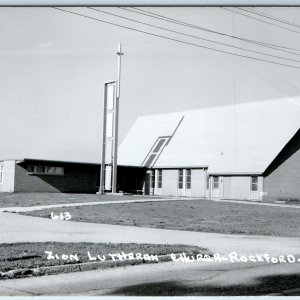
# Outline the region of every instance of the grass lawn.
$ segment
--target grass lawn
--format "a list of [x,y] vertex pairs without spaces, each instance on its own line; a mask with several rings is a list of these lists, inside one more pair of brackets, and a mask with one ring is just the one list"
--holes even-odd
[[161,228],[184,230],[238,234],[295,237],[300,237],[300,209],[254,205],[250,205],[235,203],[207,201],[208,200],[196,200],[186,201],[153,202],[98,205],[75,207],[28,212],[21,214],[49,218],[51,212],[59,213],[62,212],[69,212],[72,216],[72,221],[125,225],[146,227]]
[[[176,245],[143,244],[127,243],[120,244],[90,243],[69,243],[47,242],[45,243],[29,243],[7,244],[0,244],[0,277],[1,279],[1,274],[12,270],[25,269],[31,269],[39,267],[54,266],[78,263],[90,262],[90,260],[87,252],[89,251],[92,257],[97,257],[99,254],[103,259],[103,255],[105,255],[105,261],[112,261],[112,257],[108,254],[126,253],[133,253],[135,256],[138,252],[142,255],[146,254],[151,255],[169,255],[172,253],[180,253],[184,252],[190,255],[200,254],[209,254],[208,250],[196,246]],[[48,260],[45,251],[50,251],[59,256],[59,259]],[[62,254],[72,255],[76,254],[79,260],[70,259],[70,256],[66,259],[62,259]],[[32,273],[28,272],[26,273],[17,273],[17,276],[32,275]],[[97,266],[97,268],[107,268],[107,264],[102,266]],[[118,260],[116,256],[114,260]]]
[[63,204],[76,203],[94,202],[103,201],[126,200],[138,199],[136,197],[143,198],[151,198],[151,196],[141,196],[143,195],[136,196],[132,196],[128,195],[124,196],[106,195],[86,194],[79,194],[57,193],[0,193],[0,207],[9,207],[20,206],[25,207],[41,205]]

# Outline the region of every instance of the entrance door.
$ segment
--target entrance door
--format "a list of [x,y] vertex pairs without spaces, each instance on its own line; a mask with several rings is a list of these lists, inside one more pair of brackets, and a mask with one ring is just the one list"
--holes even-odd
[[219,176],[213,176],[212,179],[212,190],[211,194],[213,198],[219,198],[220,194],[219,187]]
[[191,196],[191,169],[179,169],[178,172],[178,186],[177,195],[180,196]]

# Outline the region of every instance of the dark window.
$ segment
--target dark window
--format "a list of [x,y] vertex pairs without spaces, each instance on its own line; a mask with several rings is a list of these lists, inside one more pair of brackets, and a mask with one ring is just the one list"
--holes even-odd
[[151,188],[154,189],[155,187],[155,170],[151,170],[151,178],[150,176],[151,182]]
[[183,189],[183,169],[179,169],[178,172],[178,189]]
[[29,173],[33,173],[34,171],[34,166],[27,166],[27,170]]
[[251,191],[258,191],[258,176],[252,176],[251,179]]
[[145,164],[145,167],[149,167],[152,163],[156,156],[156,154],[151,154]]
[[165,144],[168,139],[168,137],[164,137],[166,138],[158,138],[153,145],[150,152],[149,153],[145,159],[145,163],[142,164],[146,167],[150,167],[153,166],[154,163],[156,158],[158,158],[158,157],[162,151]]
[[213,189],[219,189],[219,177],[214,176],[213,179]]
[[31,165],[27,166],[27,172],[29,173],[38,174],[55,175],[64,175],[64,169],[63,167],[59,167],[41,166],[29,166]]
[[186,169],[186,189],[191,189],[191,169]]
[[158,170],[158,179],[157,177],[158,181],[157,179],[158,187],[158,188],[162,188],[162,170]]
[[165,141],[165,139],[160,139],[156,146],[155,147],[153,151],[153,153],[155,153],[159,152]]
[[206,176],[207,179],[206,184],[206,188],[208,191],[210,187],[209,184],[210,186],[209,177],[207,174],[207,178]]
[[45,173],[45,169],[47,169],[43,166],[36,166],[35,168],[35,172],[38,173]]

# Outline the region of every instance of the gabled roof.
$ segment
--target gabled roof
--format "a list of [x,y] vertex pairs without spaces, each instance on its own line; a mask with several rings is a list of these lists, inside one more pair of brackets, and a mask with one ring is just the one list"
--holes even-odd
[[268,166],[298,130],[300,126],[300,97],[279,99],[253,102],[187,111],[147,116],[138,118],[120,147],[118,165],[125,165],[140,166],[159,136],[171,136],[180,120],[184,117],[170,141],[163,150],[153,167],[158,168],[182,168],[208,166],[208,172],[212,174],[262,174]]
[[119,149],[118,158],[118,165],[133,166],[140,166],[145,159],[158,137],[165,136],[171,136],[174,132],[182,117],[182,114],[170,114],[167,118],[163,115],[155,115],[140,117],[136,120]]

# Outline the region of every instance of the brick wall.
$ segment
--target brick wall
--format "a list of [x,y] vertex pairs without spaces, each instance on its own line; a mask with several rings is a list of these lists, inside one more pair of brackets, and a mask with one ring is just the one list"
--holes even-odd
[[[52,163],[39,161],[38,163],[28,161],[16,165],[15,174],[15,192],[54,192],[77,193],[95,193],[97,190],[97,172],[100,167],[93,165],[62,163]],[[27,172],[27,165],[32,165],[55,166],[64,167],[64,175],[60,176],[58,175],[29,175]]]
[[271,201],[283,199],[300,199],[300,130],[295,134],[295,135],[279,154],[267,169],[264,174],[264,190],[265,194],[263,198],[266,201]]

